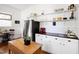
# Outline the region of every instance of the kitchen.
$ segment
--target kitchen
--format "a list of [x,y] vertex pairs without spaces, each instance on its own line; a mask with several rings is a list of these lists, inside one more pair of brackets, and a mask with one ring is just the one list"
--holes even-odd
[[[57,10],[54,10],[57,12],[47,13],[45,15],[45,11],[43,10],[41,14],[42,15],[37,15],[35,12],[34,16],[32,14],[32,18],[33,17],[35,17],[31,19],[35,19],[33,20],[40,22],[40,28],[39,32],[35,34],[35,38],[36,42],[42,44],[42,50],[49,53],[58,54],[76,54],[77,53],[78,54],[79,53],[78,48],[78,43],[79,41],[77,36],[78,32],[77,34],[76,31],[78,27],[76,26],[79,25],[75,22],[77,22],[77,13],[76,15],[77,11],[76,11],[73,13],[67,9],[68,7],[62,11],[60,11],[64,9],[59,7],[59,12],[57,8]],[[56,20],[56,18],[54,17],[59,17],[57,18],[59,20]],[[63,21],[62,19],[63,17]],[[53,20],[54,18],[55,20]],[[72,15],[73,14],[75,15]]]
[[[79,43],[79,30],[78,29],[79,29],[79,26],[78,25],[79,23],[78,22],[79,22],[78,12],[79,13],[78,9],[79,10],[79,5],[78,4],[46,4],[46,5],[43,5],[41,4],[40,6],[39,4],[33,5],[30,4],[30,5],[28,5],[27,4],[22,6],[21,4],[20,5],[17,5],[15,4],[15,5],[9,5],[9,6],[7,5],[8,9],[5,9],[6,7],[5,5],[1,5],[2,8],[2,10],[1,10],[3,12],[7,10],[6,14],[7,12],[12,15],[12,26],[10,28],[12,28],[15,29],[15,34],[14,35],[15,35],[15,38],[18,38],[18,37],[23,37],[23,31],[24,31],[24,23],[25,21],[30,20],[29,31],[28,32],[30,33],[28,35],[32,38],[33,41],[35,41],[36,43],[42,44],[42,47],[41,47],[42,50],[46,52],[51,54],[78,54],[79,53],[79,51],[78,51],[78,43]],[[36,26],[36,24],[33,25],[33,23],[31,24],[31,22],[35,21],[34,22],[38,22],[39,23],[39,25],[37,24],[38,25],[36,30],[33,30],[33,32],[31,32],[31,29],[33,29],[34,26]],[[16,9],[12,9],[12,8],[16,7]],[[34,32],[34,31],[37,31],[37,32]],[[4,8],[2,6],[4,6]],[[27,7],[26,9],[25,7]],[[31,21],[32,19],[33,21]],[[18,9],[19,9],[19,12]],[[22,8],[24,8],[22,9]],[[9,12],[9,11],[11,11]],[[18,23],[18,22],[20,22]],[[4,28],[4,29],[6,29]],[[33,33],[34,32],[34,34]],[[20,7],[21,6],[21,7]],[[5,10],[4,10],[5,9]]]

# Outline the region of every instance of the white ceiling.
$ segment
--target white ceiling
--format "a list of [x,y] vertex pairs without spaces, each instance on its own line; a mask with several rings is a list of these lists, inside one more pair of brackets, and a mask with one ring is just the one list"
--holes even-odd
[[[15,9],[22,11],[33,6],[34,6],[39,4],[6,4],[7,5],[14,8]],[[1,5],[0,3],[1,7],[3,5],[6,5],[4,4]],[[56,4],[55,4],[53,5],[58,5]],[[51,5],[50,3],[49,5]],[[46,6],[46,5],[45,4],[45,6]]]
[[17,9],[21,11],[26,9],[34,5],[35,4],[9,4],[9,6],[10,6]]

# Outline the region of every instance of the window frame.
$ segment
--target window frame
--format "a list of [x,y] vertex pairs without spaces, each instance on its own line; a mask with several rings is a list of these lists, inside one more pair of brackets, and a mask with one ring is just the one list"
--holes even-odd
[[11,14],[1,13],[0,14],[5,15],[11,16],[10,17],[10,19],[6,19],[4,16],[4,18],[0,18],[0,20],[12,20],[12,15]]

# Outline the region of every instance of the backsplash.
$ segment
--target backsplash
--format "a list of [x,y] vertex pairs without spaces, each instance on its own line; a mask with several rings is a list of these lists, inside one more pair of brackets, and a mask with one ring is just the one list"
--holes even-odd
[[46,28],[46,32],[53,33],[60,33],[64,34],[68,31],[66,30],[70,30],[76,33],[76,23],[75,25],[76,20],[71,20],[69,21],[62,21],[56,22],[56,26],[53,26],[53,22],[40,22],[40,29],[42,27]]

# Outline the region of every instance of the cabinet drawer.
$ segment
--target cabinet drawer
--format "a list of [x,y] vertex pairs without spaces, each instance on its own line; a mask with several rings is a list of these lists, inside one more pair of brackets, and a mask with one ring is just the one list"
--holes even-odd
[[45,36],[40,34],[35,34],[35,39],[37,43],[43,44],[43,39],[45,39]]

